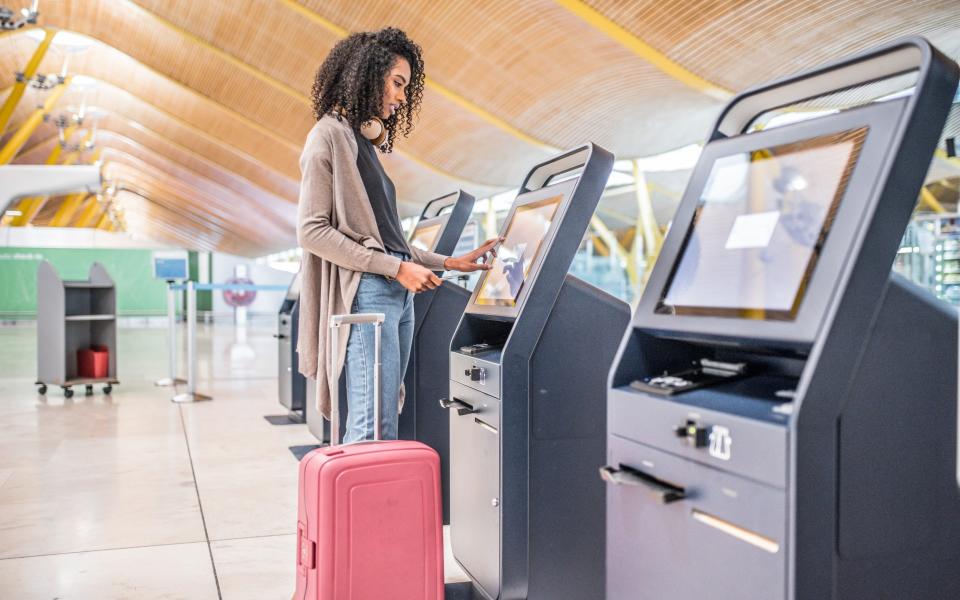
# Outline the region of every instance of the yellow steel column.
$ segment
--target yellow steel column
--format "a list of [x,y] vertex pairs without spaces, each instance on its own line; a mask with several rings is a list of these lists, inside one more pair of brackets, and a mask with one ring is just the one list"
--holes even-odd
[[36,73],[42,60],[53,41],[56,31],[49,28],[44,28],[45,36],[27,64],[23,72],[23,80],[16,83],[0,109],[0,136],[3,135],[12,116],[30,81]]
[[[54,227],[64,227],[69,225],[77,211],[90,194],[84,191],[67,196],[61,204],[54,216],[50,221],[49,226]],[[101,149],[97,148],[92,155],[90,159],[90,164],[95,164],[99,159],[101,153]]]
[[[643,256],[647,262],[643,280],[645,282],[659,253],[663,241],[663,237],[657,225],[646,180],[637,160],[632,161],[634,181],[638,212],[638,226],[642,231]],[[641,236],[637,235],[635,239],[635,245],[641,241]]]
[[591,217],[590,224],[596,234],[610,250],[614,252],[617,256],[625,265],[631,286],[636,286],[637,282],[637,273],[635,261],[631,260],[631,256],[622,246],[616,236],[597,215]]
[[494,206],[493,196],[487,199],[488,210],[485,215],[484,224],[485,234],[486,240],[497,236],[498,232],[496,213]]
[[96,195],[90,195],[82,207],[80,216],[77,221],[76,227],[88,227],[94,224],[95,221],[100,212],[100,205]]
[[926,186],[922,186],[920,193],[920,203],[925,205],[934,212],[939,213],[946,213],[947,211],[932,192]]
[[109,206],[103,212],[100,218],[95,226],[96,229],[107,230],[111,222],[109,218]]
[[[46,195],[25,198],[21,201],[19,208],[21,215],[14,217],[10,223],[11,226],[24,226],[28,225],[45,204],[47,199]],[[58,161],[62,152],[62,148],[61,144],[57,143],[49,155],[45,162],[46,165],[55,165]],[[65,139],[68,141],[76,129],[75,125],[64,129]],[[64,164],[71,164],[65,161]]]
[[61,227],[68,226],[79,208],[88,197],[93,194],[83,193],[68,195],[63,201],[49,224],[52,227]]
[[71,77],[67,77],[64,83],[53,88],[42,107],[35,110],[20,128],[0,151],[0,165],[7,164],[12,160],[37,128],[43,121],[44,116],[51,111],[70,85]]

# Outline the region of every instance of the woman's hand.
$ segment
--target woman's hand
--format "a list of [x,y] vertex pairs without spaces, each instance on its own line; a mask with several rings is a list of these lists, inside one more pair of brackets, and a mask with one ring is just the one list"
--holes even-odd
[[408,290],[414,293],[418,293],[429,290],[434,289],[443,283],[431,270],[415,263],[409,262],[401,262],[400,267],[396,276],[396,280]]
[[491,269],[491,265],[486,262],[477,262],[480,258],[485,258],[488,253],[495,257],[497,255],[496,250],[496,246],[504,241],[504,238],[492,238],[485,241],[480,247],[469,253],[456,257],[449,257],[444,262],[444,268],[447,270],[465,272],[471,272],[479,270],[487,270]]

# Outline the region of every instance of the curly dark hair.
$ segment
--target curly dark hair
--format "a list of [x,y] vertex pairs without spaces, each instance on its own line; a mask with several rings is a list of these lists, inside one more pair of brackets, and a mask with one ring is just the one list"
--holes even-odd
[[398,133],[408,137],[420,108],[424,85],[424,65],[420,46],[415,43],[400,29],[388,27],[378,31],[353,33],[336,44],[317,71],[312,90],[313,112],[317,120],[334,111],[338,111],[338,118],[346,117],[354,129],[359,131],[361,124],[381,114],[385,78],[399,56],[406,59],[411,67],[411,78],[406,91],[406,100],[391,117],[382,120],[389,136],[380,148],[382,152],[391,152]]

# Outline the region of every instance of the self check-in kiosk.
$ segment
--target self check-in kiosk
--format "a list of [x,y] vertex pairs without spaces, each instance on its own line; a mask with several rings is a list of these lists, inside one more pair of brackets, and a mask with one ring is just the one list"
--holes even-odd
[[279,401],[288,411],[293,419],[302,422],[306,395],[306,378],[299,372],[297,346],[299,313],[300,273],[297,272],[288,288],[278,314],[278,330],[276,336],[278,340],[278,383]]
[[[607,461],[600,474],[607,482],[607,597],[612,600],[713,599],[800,600],[906,598],[960,598],[960,493],[957,468],[957,311],[889,271],[911,214],[957,85],[958,67],[921,39],[911,38],[740,94],[725,108],[698,162],[610,376]],[[910,73],[917,78],[911,94],[780,127],[749,133],[751,123],[762,113]]]
[[613,165],[613,155],[590,144],[536,166],[524,180],[500,233],[505,238],[491,267],[479,279],[451,344],[449,397],[442,402],[449,410],[450,429],[451,529],[453,555],[472,580],[472,598],[575,599],[603,597],[604,488],[595,473],[604,456],[606,375],[629,319],[629,305],[567,273],[597,205]]
[[[405,377],[405,403],[399,419],[398,434],[401,439],[417,439],[435,448],[440,455],[444,476],[448,470],[447,431],[446,414],[438,405],[438,400],[446,395],[446,374],[448,370],[449,342],[469,297],[469,292],[445,280],[439,288],[414,295],[415,324],[413,345]],[[417,248],[446,255],[452,254],[473,209],[475,198],[462,190],[429,201],[422,211],[417,224],[411,233],[408,244]],[[313,399],[315,395],[315,381],[310,380],[306,416],[309,431],[321,442],[329,441],[329,423],[317,410]],[[340,415],[348,414],[347,396],[343,374],[341,374],[340,389]],[[341,440],[345,431],[346,418],[341,420]],[[444,477],[445,490],[448,478]]]
[[[446,410],[438,402],[447,396],[450,342],[470,297],[470,291],[449,280],[445,280],[438,288],[414,295],[415,327],[410,357],[405,376],[405,401],[399,417],[398,434],[400,439],[416,439],[434,448],[440,456],[443,494],[443,523],[449,523],[449,418]],[[408,242],[411,246],[445,255],[453,254],[471,214],[476,199],[462,190],[430,202],[425,206]]]

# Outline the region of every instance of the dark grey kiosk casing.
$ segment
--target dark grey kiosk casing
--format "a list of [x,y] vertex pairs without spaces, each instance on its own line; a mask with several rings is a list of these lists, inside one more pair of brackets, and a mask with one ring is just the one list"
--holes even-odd
[[[414,295],[415,328],[410,357],[405,376],[405,402],[399,418],[398,438],[418,440],[434,448],[440,456],[443,498],[443,523],[449,523],[449,422],[447,413],[438,402],[447,395],[448,383],[446,375],[449,371],[449,348],[451,339],[470,297],[470,291],[452,281],[445,280],[440,287]],[[416,239],[419,232],[440,226],[439,232],[428,249],[443,255],[453,254],[473,210],[475,198],[466,192],[458,191],[449,195],[435,199],[424,207],[417,225],[411,235],[411,242]]]
[[[738,94],[722,112],[689,183],[662,251],[610,373],[607,462],[607,597],[612,600],[713,599],[860,600],[870,598],[960,598],[960,494],[957,465],[957,311],[890,272],[901,236],[909,220],[957,86],[959,68],[922,38],[909,38]],[[708,213],[708,174],[725,158],[865,128],[867,132],[829,227],[821,230],[819,253],[791,318],[767,319],[753,311],[735,315],[678,309],[674,300],[695,288],[674,294],[671,281],[683,280],[685,255]],[[747,133],[749,125],[763,112],[907,73],[916,73],[914,94],[764,131]],[[746,363],[746,374],[708,386],[672,394],[658,393],[637,384],[705,358],[728,365]],[[720,281],[709,290],[718,299],[738,292]],[[750,280],[776,281],[781,274],[759,271]]]
[[[599,201],[613,165],[613,154],[595,145],[585,145],[533,167],[522,184],[500,233],[508,238],[497,259],[505,261],[512,223],[519,211],[528,215],[516,220],[518,231],[529,231],[529,210],[558,203],[521,285],[506,305],[482,304],[488,270],[478,282],[450,346],[450,396],[444,402],[450,413],[451,536],[453,556],[471,578],[471,598],[560,600],[603,597],[604,486],[596,477],[596,467],[604,460],[606,376],[629,318],[629,305],[567,273]],[[492,347],[470,354],[462,348],[483,343]]]
[[297,273],[289,286],[278,314],[278,330],[276,336],[278,340],[278,391],[280,404],[285,407],[293,419],[302,421],[306,395],[306,378],[299,372],[297,347],[298,335],[300,280],[300,273]]
[[[437,355],[446,364],[449,340],[464,308],[455,308],[460,297],[464,306],[469,295],[467,291],[445,282],[441,288],[416,295],[414,299],[414,310],[417,316],[411,357],[405,377],[407,395],[404,410],[400,417],[399,432],[401,439],[413,439],[414,435],[423,435],[423,441],[438,450],[444,461],[446,444],[434,431],[435,420],[430,418],[430,409],[426,409],[417,418],[416,399],[411,397],[410,371],[419,367],[424,374]],[[429,201],[423,210],[411,238],[423,229],[435,226],[440,227],[430,242],[431,250],[443,254],[452,253],[471,214],[475,199],[468,193],[459,190]],[[322,443],[329,443],[329,423],[315,407],[315,380],[309,380],[305,413],[309,431]],[[346,430],[348,401],[344,375],[342,371],[339,384],[339,394],[341,441]],[[421,314],[429,336],[436,336],[448,321],[446,337],[440,336],[422,343],[417,340],[421,333]],[[426,380],[426,375],[414,378],[424,391],[423,395],[432,397],[432,388],[437,386]],[[445,395],[445,379],[442,375],[448,370],[443,366],[433,377],[443,385],[439,397]],[[416,359],[418,346],[424,349]],[[415,425],[405,421],[410,419],[416,420]],[[419,425],[421,419],[425,419],[423,426]],[[413,397],[418,393],[415,385]]]

